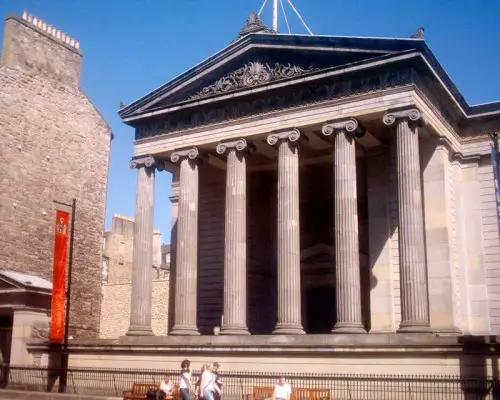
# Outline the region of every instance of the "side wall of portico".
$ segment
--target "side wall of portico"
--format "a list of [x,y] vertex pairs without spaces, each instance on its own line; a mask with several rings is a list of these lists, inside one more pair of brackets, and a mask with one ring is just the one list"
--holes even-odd
[[493,176],[493,169],[489,157],[483,157],[478,167],[479,197],[481,220],[483,259],[485,278],[489,303],[489,316],[491,333],[500,334],[500,247],[498,217],[496,207],[495,190]]
[[421,141],[421,162],[424,193],[427,262],[430,311],[431,325],[435,331],[442,333],[457,333],[459,307],[458,303],[459,289],[459,274],[457,262],[455,255],[456,250],[454,233],[456,229],[455,212],[453,198],[454,189],[452,175],[452,169],[448,149],[432,137]]

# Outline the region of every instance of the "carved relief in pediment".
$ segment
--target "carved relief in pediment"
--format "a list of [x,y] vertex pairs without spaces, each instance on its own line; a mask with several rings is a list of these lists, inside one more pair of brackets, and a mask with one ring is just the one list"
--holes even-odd
[[277,80],[289,78],[301,75],[306,73],[318,71],[320,69],[313,66],[306,67],[292,63],[283,64],[278,62],[272,63],[257,61],[251,61],[235,71],[228,74],[219,79],[212,84],[205,87],[200,91],[188,97],[189,100],[198,99],[239,89],[251,87]]

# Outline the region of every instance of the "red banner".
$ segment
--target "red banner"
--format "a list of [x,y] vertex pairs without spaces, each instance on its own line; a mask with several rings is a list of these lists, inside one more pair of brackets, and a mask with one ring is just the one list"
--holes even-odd
[[51,317],[50,340],[53,342],[61,343],[64,338],[65,312],[66,271],[67,263],[67,254],[69,231],[69,213],[64,211],[56,210],[55,236],[53,270],[53,281],[51,305]]

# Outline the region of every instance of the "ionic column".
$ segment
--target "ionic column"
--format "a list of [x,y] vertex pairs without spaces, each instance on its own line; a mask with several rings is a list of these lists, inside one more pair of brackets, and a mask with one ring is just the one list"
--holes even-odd
[[197,269],[198,247],[198,215],[199,173],[198,169],[199,153],[197,147],[173,152],[170,158],[173,163],[180,163],[179,180],[179,196],[178,205],[177,236],[175,290],[174,323],[170,335],[199,335],[197,324]]
[[268,145],[277,145],[279,153],[278,168],[278,218],[277,263],[278,301],[277,324],[273,334],[304,334],[301,321],[300,255],[299,172],[298,145],[301,133],[296,129],[271,133],[267,138]]
[[401,323],[398,332],[430,332],[428,293],[425,249],[424,244],[424,230],[418,131],[418,126],[425,126],[425,121],[419,109],[414,106],[402,109],[390,110],[383,117],[384,124],[388,126],[396,125],[397,161],[398,196],[399,236],[400,270],[401,304]]
[[152,156],[134,159],[130,163],[130,167],[138,169],[133,249],[132,283],[130,325],[126,335],[131,336],[138,336],[153,335],[151,323],[152,283],[153,248],[154,206],[154,198],[155,168],[160,170],[164,168],[161,164],[157,164]]
[[246,157],[250,148],[244,138],[234,141],[219,143],[216,150],[220,155],[227,154],[226,194],[225,211],[225,244],[224,267],[224,318],[220,334],[233,335],[245,335],[249,334],[247,326],[247,264],[246,191]]
[[335,245],[336,300],[337,321],[331,333],[365,333],[362,321],[358,229],[356,170],[355,143],[355,136],[363,132],[357,120],[353,118],[345,118],[327,122],[322,129],[322,133],[327,136],[333,135],[334,219]]

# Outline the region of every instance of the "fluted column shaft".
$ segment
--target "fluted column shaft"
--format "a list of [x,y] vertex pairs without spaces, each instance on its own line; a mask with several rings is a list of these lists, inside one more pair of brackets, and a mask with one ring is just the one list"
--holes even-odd
[[198,335],[197,320],[197,272],[198,250],[198,213],[199,191],[198,150],[195,148],[173,152],[170,160],[175,163],[180,162],[177,232],[176,271],[174,322],[170,335]]
[[270,134],[267,139],[268,144],[278,146],[278,204],[277,263],[278,302],[277,319],[277,324],[273,333],[278,334],[304,334],[301,321],[301,297],[300,274],[300,226],[299,203],[299,173],[298,142],[300,138],[300,133],[297,129]]
[[401,303],[401,323],[398,332],[430,332],[428,293],[427,271],[424,242],[424,229],[419,148],[418,127],[424,125],[425,121],[421,113],[417,108],[412,107],[404,109],[390,111],[384,115],[383,120],[386,125],[396,125],[397,164],[398,196],[400,271]]
[[323,135],[333,135],[334,219],[335,247],[336,301],[336,308],[337,320],[332,332],[337,333],[365,333],[362,322],[358,229],[357,200],[356,166],[355,147],[355,135],[362,132],[357,120],[350,118],[327,122],[323,127]]
[[246,157],[249,147],[244,138],[236,141],[220,143],[217,147],[218,154],[227,154],[226,196],[225,209],[225,244],[224,267],[224,289],[223,322],[220,334],[235,335],[244,335],[249,334],[247,326],[247,237],[246,214]]
[[138,169],[134,231],[131,301],[130,325],[126,335],[133,336],[153,335],[151,324],[152,282],[153,250],[154,206],[155,160],[151,157],[131,160],[130,167]]

